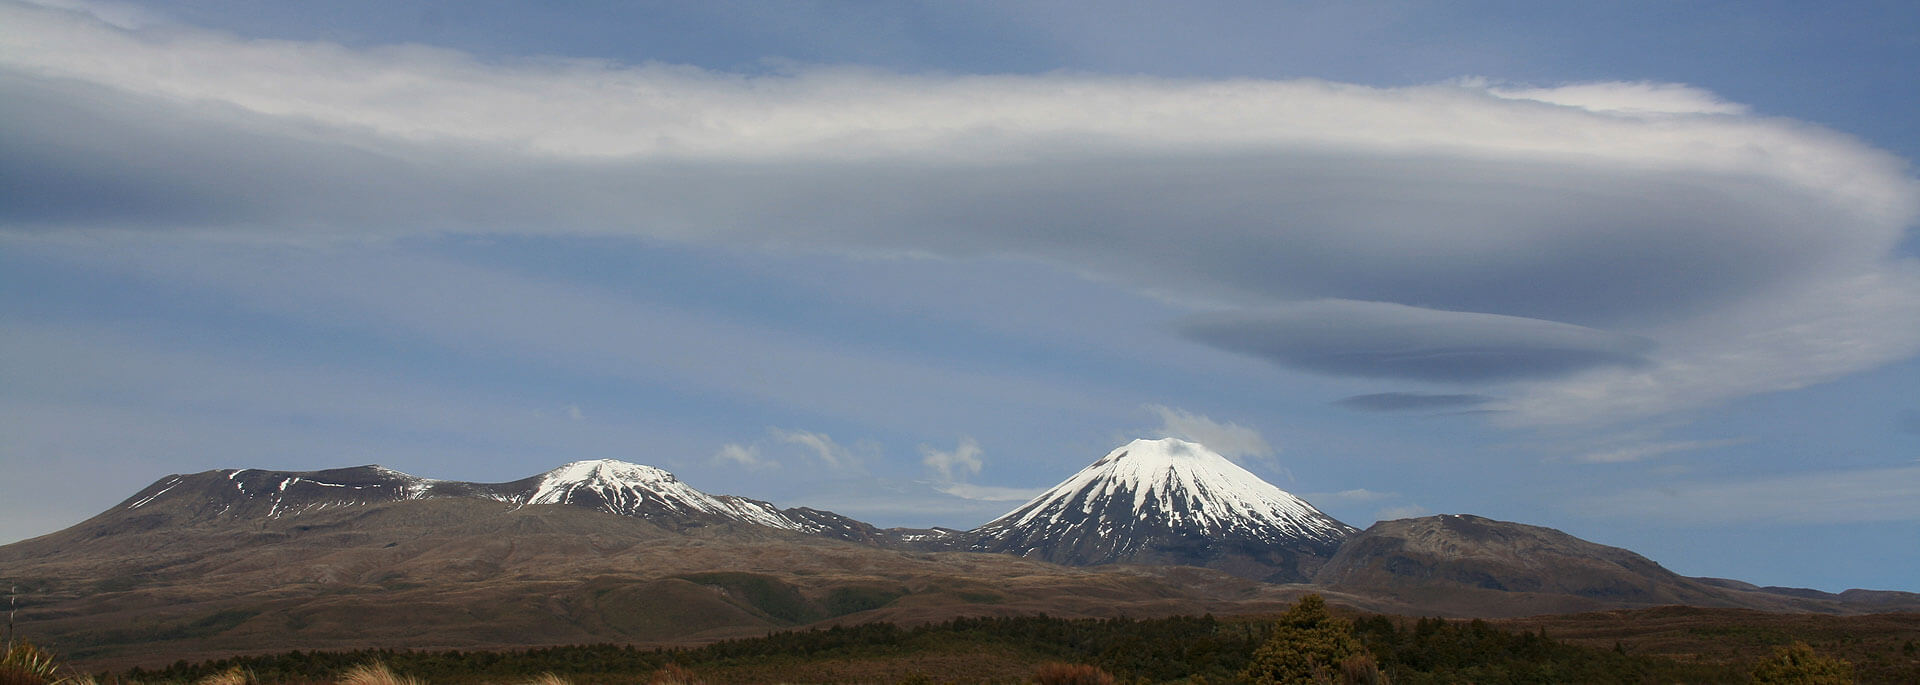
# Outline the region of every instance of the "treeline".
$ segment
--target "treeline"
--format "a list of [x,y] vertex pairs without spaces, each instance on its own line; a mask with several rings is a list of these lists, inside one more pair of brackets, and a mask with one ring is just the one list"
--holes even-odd
[[[294,651],[276,655],[250,656],[101,675],[101,682],[192,683],[239,667],[261,683],[297,683],[329,680],[356,666],[380,662],[398,673],[433,683],[524,682],[541,674],[557,674],[577,683],[638,682],[672,663],[723,683],[728,673],[742,678],[830,662],[909,663],[929,655],[969,655],[1018,662],[1025,670],[1047,661],[1093,664],[1124,682],[1241,682],[1276,629],[1276,622],[1203,616],[1150,619],[1066,619],[1032,616],[959,619],[909,628],[884,623],[787,632],[684,649],[657,649],[605,644],[498,651],[416,651],[404,650]],[[1369,616],[1352,622],[1349,634],[1377,662],[1378,672],[1397,685],[1432,683],[1524,683],[1749,682],[1749,674],[1733,667],[1696,664],[1562,643],[1540,633],[1502,630],[1485,623]],[[967,674],[950,670],[925,674],[929,683],[966,679]]]

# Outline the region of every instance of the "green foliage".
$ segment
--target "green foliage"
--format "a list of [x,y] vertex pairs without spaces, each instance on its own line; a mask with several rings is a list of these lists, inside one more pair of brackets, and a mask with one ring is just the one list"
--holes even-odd
[[1371,654],[1362,653],[1350,656],[1340,663],[1340,681],[1346,685],[1389,685],[1390,681]]
[[839,616],[884,607],[908,593],[903,587],[867,586],[862,585],[841,587],[833,589],[822,602],[828,615]]
[[1363,648],[1355,638],[1350,623],[1332,616],[1320,595],[1310,594],[1305,596],[1277,621],[1269,638],[1255,653],[1242,678],[1257,685],[1310,682],[1333,671],[1349,658],[1362,652]]
[[[88,642],[95,644],[138,644],[208,637],[227,631],[260,614],[260,610],[238,609],[223,610],[189,621],[142,625],[100,632],[89,636]],[[76,649],[69,655],[77,659],[94,655],[95,650]]]
[[712,572],[683,575],[678,578],[698,584],[721,588],[731,597],[762,613],[789,624],[805,623],[825,618],[821,611],[809,603],[794,586],[770,576],[740,572]]
[[1765,685],[1849,685],[1855,682],[1853,666],[1846,661],[1818,654],[1811,646],[1803,642],[1798,642],[1778,649],[1773,656],[1756,665],[1752,673],[1753,683]]
[[[154,684],[192,682],[240,666],[262,683],[301,683],[333,679],[351,667],[376,662],[433,685],[472,683],[522,683],[549,672],[579,685],[644,682],[673,663],[716,682],[755,681],[755,677],[732,678],[729,673],[783,674],[832,664],[893,663],[892,677],[839,677],[860,682],[894,682],[918,669],[915,660],[935,654],[1002,661],[1001,679],[1022,678],[1047,661],[1086,664],[1113,675],[1117,682],[1235,683],[1284,629],[1305,635],[1347,623],[1329,616],[1324,605],[1293,609],[1282,621],[1221,620],[1211,616],[1150,619],[1062,619],[1039,616],[965,618],[910,628],[884,623],[779,633],[685,649],[649,649],[604,644],[502,651],[398,651],[302,652],[234,658],[118,674],[120,680]],[[1480,621],[1466,623],[1432,619],[1409,621],[1373,616],[1353,621],[1344,638],[1321,636],[1329,654],[1350,647],[1340,659],[1322,656],[1322,676],[1332,682],[1408,685],[1451,683],[1630,683],[1647,682],[1745,683],[1749,674],[1731,668],[1691,664],[1557,642],[1541,634],[1500,630]],[[939,682],[981,680],[943,671],[929,671]]]

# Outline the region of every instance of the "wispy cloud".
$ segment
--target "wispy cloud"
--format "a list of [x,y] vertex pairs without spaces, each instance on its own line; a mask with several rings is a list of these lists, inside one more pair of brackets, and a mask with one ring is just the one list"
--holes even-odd
[[1277,451],[1257,430],[1230,422],[1216,421],[1206,416],[1162,405],[1148,405],[1144,408],[1156,415],[1161,423],[1155,431],[1164,436],[1181,438],[1199,443],[1220,454],[1236,461],[1257,460],[1270,464]]
[[1379,510],[1374,514],[1376,521],[1382,521],[1429,516],[1432,512],[1425,508],[1417,505],[1402,505]]
[[1587,514],[1644,520],[1681,526],[1754,523],[1789,524],[1823,524],[1898,521],[1920,521],[1920,466],[1813,472],[1717,482],[1673,483],[1577,500],[1574,507]]
[[1334,404],[1359,411],[1384,412],[1446,410],[1456,410],[1472,408],[1495,401],[1493,397],[1475,394],[1437,394],[1410,392],[1386,392],[1352,396],[1341,399]]
[[981,485],[968,482],[972,476],[978,475],[983,468],[982,450],[976,440],[969,436],[961,438],[953,450],[941,450],[928,445],[921,445],[922,463],[933,475],[931,486],[941,493],[967,500],[991,502],[1025,501],[1043,492],[1046,488],[1025,488]]
[[1381,492],[1362,488],[1326,493],[1311,493],[1304,496],[1312,502],[1348,502],[1355,503],[1374,502],[1400,497],[1398,493]]
[[981,450],[976,440],[970,437],[962,437],[953,450],[945,451],[926,445],[920,445],[923,465],[932,470],[942,482],[959,482],[979,473],[984,466],[980,458]]
[[809,431],[774,428],[769,431],[778,441],[802,447],[822,465],[830,469],[841,470],[860,469],[862,460],[849,449],[837,443],[828,435]]
[[1649,442],[1619,446],[1589,452],[1573,457],[1572,461],[1591,463],[1609,463],[1636,462],[1659,456],[1681,452],[1714,449],[1752,443],[1752,438],[1732,438],[1728,439]]
[[712,461],[717,464],[736,466],[750,470],[758,470],[780,467],[779,463],[768,459],[762,458],[758,446],[749,444],[728,443],[722,446],[712,457]]
[[1044,492],[1047,488],[1024,488],[978,485],[967,483],[947,483],[935,485],[936,489],[946,494],[969,500],[996,502],[1017,502],[1029,500]]

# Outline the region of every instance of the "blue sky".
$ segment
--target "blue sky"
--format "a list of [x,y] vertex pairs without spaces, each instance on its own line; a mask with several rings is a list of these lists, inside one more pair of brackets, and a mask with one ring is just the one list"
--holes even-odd
[[19,476],[0,483],[0,541],[31,537],[78,522],[165,474],[234,467],[309,469],[376,462],[423,476],[486,481],[515,480],[572,460],[611,457],[666,467],[700,489],[839,511],[883,525],[977,526],[1134,436],[1197,438],[1349,523],[1457,511],[1549,526],[1643,553],[1679,572],[1793,586],[1919,590],[1920,544],[1920,267],[1916,236],[1920,12],[1905,3],[1241,3],[0,3],[0,466]]

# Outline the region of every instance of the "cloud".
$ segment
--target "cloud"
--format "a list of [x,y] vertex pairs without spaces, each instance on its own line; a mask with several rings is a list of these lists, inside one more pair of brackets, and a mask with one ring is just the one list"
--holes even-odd
[[95,0],[26,0],[29,4],[38,5],[42,7],[82,13],[102,22],[121,29],[139,29],[166,23],[166,18],[147,9],[133,4]]
[[77,11],[2,3],[0,41],[0,176],[33,180],[0,187],[0,235],[82,234],[110,241],[135,232],[305,244],[432,235],[586,234],[740,247],[947,258],[1006,257],[1035,260],[1199,311],[1226,312],[1188,329],[1196,341],[1327,374],[1509,385],[1501,421],[1531,424],[1647,417],[1837,378],[1920,351],[1920,275],[1892,252],[1916,218],[1916,186],[1897,157],[1801,122],[1754,116],[1701,90],[1670,84],[1575,84],[1531,89],[1466,83],[1382,89],[1314,81],[1164,79],[1097,75],[949,76],[806,67],[752,77],[674,66],[541,58],[489,60],[429,47],[257,41],[175,25],[111,24]]
[[1679,525],[1745,523],[1784,524],[1812,524],[1920,521],[1920,465],[1888,468],[1801,473],[1726,482],[1680,483],[1632,490],[1577,501],[1574,507],[1588,514],[1671,523]]
[[971,476],[978,475],[985,464],[980,457],[982,451],[976,440],[971,437],[962,437],[952,451],[942,451],[925,444],[919,447],[923,465],[933,472],[932,488],[942,493],[967,500],[991,502],[1026,501],[1044,492],[1046,488],[1022,488],[980,485],[967,482]]
[[1269,462],[1278,451],[1256,430],[1230,422],[1217,422],[1208,417],[1161,405],[1146,405],[1146,409],[1157,415],[1161,423],[1157,430],[1160,435],[1184,439],[1199,443],[1227,458],[1239,461],[1254,459]]
[[1283,365],[1337,375],[1429,381],[1473,382],[1558,377],[1594,367],[1643,365],[1652,343],[1640,338],[1544,320],[1487,314],[1438,311],[1389,303],[1324,300],[1256,311],[1211,314],[1193,318],[1181,327],[1187,337],[1219,348],[1255,355]]
[[1660,352],[1642,367],[1606,369],[1579,374],[1554,383],[1518,386],[1496,421],[1536,425],[1590,423],[1598,419],[1668,415],[1742,396],[1796,389],[1920,353],[1920,264],[1910,260],[1788,288],[1649,331],[1649,336],[1661,341]]
[[1658,456],[1679,452],[1714,449],[1745,444],[1752,442],[1752,438],[1734,438],[1732,439],[1650,442],[1609,448],[1590,452],[1574,457],[1573,461],[1591,463],[1611,463],[1636,462]]
[[722,446],[712,457],[712,461],[717,464],[738,466],[750,470],[759,470],[779,467],[780,463],[760,457],[758,445],[743,445],[735,443],[729,443]]
[[1487,91],[1500,97],[1536,101],[1594,111],[1633,114],[1706,114],[1745,115],[1750,110],[1744,105],[1728,102],[1708,91],[1680,84],[1645,82],[1608,82],[1575,84],[1552,87],[1490,87]]
[[828,435],[800,430],[789,430],[774,428],[769,431],[779,441],[804,447],[823,465],[830,469],[839,470],[858,469],[861,465],[861,460],[848,449],[836,443]]
[[1390,507],[1378,511],[1374,514],[1376,521],[1382,521],[1422,517],[1432,514],[1426,508],[1416,505],[1404,505],[1402,506]]
[[1398,493],[1387,493],[1360,488],[1328,493],[1314,493],[1306,496],[1310,501],[1331,502],[1374,502],[1399,497]]
[[984,465],[980,458],[981,450],[976,440],[970,437],[962,437],[953,451],[942,451],[923,444],[919,448],[923,456],[922,463],[935,473],[941,482],[952,483],[966,480],[969,476],[977,475]]
[[977,485],[968,483],[946,483],[934,485],[938,491],[956,497],[969,500],[995,502],[1027,501],[1046,491],[1047,488],[1021,488]]
[[1487,395],[1467,394],[1435,394],[1411,392],[1388,392],[1349,396],[1334,403],[1340,406],[1361,411],[1380,412],[1411,411],[1471,408],[1492,402],[1496,399]]

